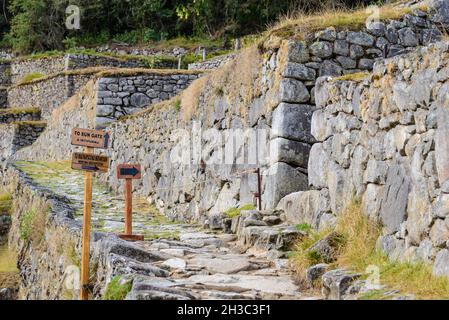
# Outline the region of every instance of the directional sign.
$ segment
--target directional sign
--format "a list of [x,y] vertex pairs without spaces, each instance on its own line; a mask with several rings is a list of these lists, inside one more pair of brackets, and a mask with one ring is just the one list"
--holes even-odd
[[72,169],[85,171],[92,172],[108,172],[109,166],[109,157],[105,156],[98,155],[85,153],[73,153],[72,158]]
[[121,164],[123,165],[118,165],[117,170],[117,178],[120,179],[141,179],[142,176],[141,171],[141,165],[135,164],[136,165],[130,164]]
[[109,140],[110,137],[109,133],[101,130],[93,130],[87,129],[75,128],[72,129],[71,142],[72,145],[82,146],[86,147],[106,149],[108,148]]

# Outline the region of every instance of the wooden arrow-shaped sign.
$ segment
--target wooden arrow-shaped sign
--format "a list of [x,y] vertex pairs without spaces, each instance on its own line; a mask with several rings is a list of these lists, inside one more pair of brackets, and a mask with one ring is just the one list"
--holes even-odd
[[120,179],[141,179],[142,175],[141,170],[141,165],[135,164],[123,164],[117,166],[117,178]]
[[72,169],[93,172],[104,172],[104,173],[108,172],[109,166],[109,158],[106,156],[84,153],[73,153],[72,158]]
[[107,149],[109,143],[110,137],[109,133],[101,130],[93,130],[89,129],[73,128],[71,136],[71,144],[74,145],[94,148]]

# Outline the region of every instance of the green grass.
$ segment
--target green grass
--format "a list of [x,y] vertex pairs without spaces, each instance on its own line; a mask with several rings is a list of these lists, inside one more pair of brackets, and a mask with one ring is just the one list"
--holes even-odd
[[4,192],[0,192],[0,215],[10,215],[12,211],[12,203],[13,203],[11,194]]
[[181,102],[181,100],[178,96],[178,98],[174,100],[174,105],[173,105],[176,111],[179,112],[180,112],[182,107]]
[[312,231],[312,228],[310,224],[306,223],[303,223],[295,225],[295,228],[299,231],[309,233]]
[[44,240],[45,233],[46,219],[49,208],[41,207],[39,208],[31,208],[25,212],[22,216],[20,220],[19,233],[21,239],[25,241],[31,241],[33,244],[38,245]]
[[40,79],[45,77],[45,75],[41,73],[34,72],[26,75],[17,83],[19,85],[28,84],[34,81],[35,80]]
[[240,215],[241,211],[250,210],[254,210],[257,208],[252,204],[244,204],[243,206],[230,208],[223,213],[229,218],[233,218],[236,217]]
[[124,300],[127,294],[131,291],[132,287],[132,282],[127,282],[123,284],[120,283],[121,277],[119,276],[115,276],[110,282],[107,287],[105,293],[103,297],[103,300]]
[[148,231],[144,233],[144,238],[145,240],[149,240],[166,239],[175,240],[179,241],[180,239],[180,232],[178,231],[172,231],[156,232]]

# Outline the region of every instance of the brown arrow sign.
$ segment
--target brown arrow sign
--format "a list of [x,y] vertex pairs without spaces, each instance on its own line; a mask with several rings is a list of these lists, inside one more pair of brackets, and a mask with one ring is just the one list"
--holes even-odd
[[141,179],[142,175],[141,170],[141,165],[137,164],[123,164],[117,166],[117,178],[120,179]]
[[98,155],[85,153],[73,153],[72,158],[72,169],[93,172],[104,172],[104,173],[108,172],[109,166],[109,157],[105,156]]
[[101,130],[94,130],[78,128],[73,128],[71,136],[71,144],[73,145],[87,147],[104,149],[108,149],[109,139],[109,133]]

